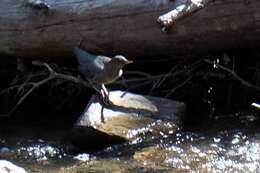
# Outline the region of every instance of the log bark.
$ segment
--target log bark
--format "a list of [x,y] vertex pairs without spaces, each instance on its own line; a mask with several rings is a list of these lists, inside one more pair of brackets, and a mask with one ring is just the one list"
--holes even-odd
[[205,7],[190,14],[176,22],[167,33],[163,33],[156,21],[159,16],[177,7],[179,2],[184,0],[168,1],[170,0],[133,0],[129,1],[121,0],[87,0],[83,1],[73,0],[47,0],[43,1],[25,0],[14,1],[6,0],[1,0],[0,11],[0,55],[42,58],[59,56],[61,58],[65,55],[72,55],[72,47],[76,45],[82,40],[83,47],[92,53],[109,55],[120,54],[137,57],[146,56],[146,57],[183,55],[192,54],[200,54],[232,48],[258,47],[260,42],[260,1],[256,0],[216,0],[207,4]]

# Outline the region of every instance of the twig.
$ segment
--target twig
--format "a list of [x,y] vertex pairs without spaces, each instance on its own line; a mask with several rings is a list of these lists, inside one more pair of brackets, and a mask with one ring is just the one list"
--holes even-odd
[[128,91],[138,88],[142,86],[144,86],[152,82],[153,81],[146,81],[144,82],[143,82],[139,84],[132,87],[127,88],[121,96],[121,97],[125,97],[124,96]]
[[235,72],[235,71],[229,69],[219,64],[217,64],[207,59],[204,59],[204,61],[210,64],[212,64],[218,67],[223,70],[229,72],[232,76],[233,74],[233,77],[239,81],[244,85],[250,88],[256,89],[256,90],[260,91],[260,88],[248,82],[243,79],[236,73]]
[[54,70],[46,63],[42,63],[47,67],[48,71],[49,69],[50,75],[55,75],[56,71],[55,73]]
[[14,107],[8,114],[11,115],[15,112],[20,105],[22,103],[23,103],[26,98],[37,88],[51,80],[55,78],[52,76],[51,76],[49,77],[48,78],[34,84],[32,88],[22,96]]
[[122,81],[122,80],[114,82],[113,84],[121,84],[127,82],[127,83],[130,82],[140,82],[150,80],[152,80],[150,81],[158,79],[164,76],[166,74],[160,74],[162,75],[149,76],[151,77],[136,78],[129,79]]
[[151,95],[154,89],[155,89],[161,86],[161,85],[172,73],[176,68],[178,66],[174,66],[169,72],[155,83],[150,90],[148,94],[149,95]]
[[[123,81],[122,80],[114,82],[113,84],[122,84],[126,82],[128,83],[129,82],[140,82],[149,80],[153,81],[151,80],[161,79],[159,78],[164,78],[168,73],[164,74],[157,75],[151,76],[153,75],[141,78],[128,79]],[[170,77],[175,76],[179,74],[183,74],[182,73],[191,71],[195,69],[201,65],[202,60],[199,60],[197,61],[186,68],[184,68],[181,70],[171,74],[167,77]]]
[[152,82],[153,81],[147,81],[143,82],[132,87],[127,88],[126,91],[132,90],[140,87],[148,84]]
[[[12,86],[7,88],[0,92],[0,96],[1,95],[8,92],[8,91],[12,90],[21,86],[22,85],[14,85]],[[30,85],[32,84],[27,84]]]
[[177,75],[187,72],[187,73],[192,71],[199,67],[202,61],[200,60],[197,61],[186,68],[184,68],[181,70],[174,73],[173,73],[177,67],[178,66],[174,66],[164,77],[163,76],[161,80],[158,80],[158,83],[153,86],[154,87],[150,90],[149,95],[152,93],[153,89],[160,87],[163,82],[169,77],[177,76]]
[[[127,71],[123,73],[126,75],[137,75],[147,77],[151,77],[152,75],[148,73],[140,71]],[[128,88],[127,81],[122,75],[121,79],[122,77],[122,80],[120,80],[121,84],[125,87],[129,89],[127,90],[130,90],[130,88]],[[136,88],[135,86],[134,88]]]
[[[158,63],[170,61],[173,61],[173,58],[171,57],[169,58],[160,58],[145,60],[139,61],[134,64],[145,64],[149,63],[149,64],[153,63],[157,63],[158,61]],[[181,57],[175,56],[175,58],[179,58]]]
[[188,78],[181,83],[177,86],[171,89],[169,93],[165,96],[167,98],[175,91],[179,88],[181,87],[189,81],[193,76],[189,76],[189,78]]
[[[40,87],[45,84],[54,79],[63,79],[77,83],[84,85],[86,87],[91,87],[88,83],[84,81],[79,78],[77,78],[73,76],[63,74],[55,72],[47,63],[43,63],[44,65],[48,70],[50,72],[49,77],[38,82],[33,82],[22,84],[23,85],[32,85],[32,86],[19,100],[9,113],[5,115],[0,115],[3,116],[9,116],[13,114],[19,107],[30,94],[36,89]],[[16,85],[8,88],[1,92],[0,95],[10,90],[22,86],[20,85]]]
[[137,75],[149,77],[153,75],[150,74],[145,72],[139,71],[128,71],[124,72],[124,74],[129,75]]

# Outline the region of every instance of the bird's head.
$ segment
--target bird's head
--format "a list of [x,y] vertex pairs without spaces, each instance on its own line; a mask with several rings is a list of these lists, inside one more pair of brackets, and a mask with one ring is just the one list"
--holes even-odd
[[120,55],[117,55],[113,57],[111,61],[113,63],[118,65],[119,66],[123,67],[124,65],[133,63],[133,61],[131,60],[126,59],[124,56]]

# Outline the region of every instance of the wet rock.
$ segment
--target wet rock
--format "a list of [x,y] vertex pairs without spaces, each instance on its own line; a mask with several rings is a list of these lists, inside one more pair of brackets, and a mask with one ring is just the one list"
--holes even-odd
[[164,161],[165,159],[165,153],[164,155],[165,151],[164,150],[157,146],[150,146],[152,147],[145,148],[141,151],[135,152],[134,156],[133,154],[133,159],[137,160],[138,161],[142,161],[150,164],[151,165],[157,165],[154,163],[160,163]]
[[12,154],[11,150],[7,147],[0,147],[0,158],[6,158],[10,156],[11,154],[12,156]]
[[0,160],[0,172],[3,173],[27,173],[24,169],[18,166],[17,166],[10,162],[6,160]]
[[113,106],[107,106],[103,104],[100,100],[99,95],[94,95],[91,99],[89,103],[82,114],[79,118],[74,127],[72,135],[74,142],[83,144],[84,145],[90,145],[105,144],[110,145],[115,143],[119,143],[130,139],[139,133],[130,133],[133,135],[129,135],[130,131],[141,129],[146,129],[153,123],[157,121],[167,122],[171,122],[175,126],[179,126],[181,117],[184,115],[185,109],[185,104],[180,102],[175,101],[163,98],[149,96],[145,96],[128,92],[118,91],[111,91],[109,97],[112,102],[113,102]]

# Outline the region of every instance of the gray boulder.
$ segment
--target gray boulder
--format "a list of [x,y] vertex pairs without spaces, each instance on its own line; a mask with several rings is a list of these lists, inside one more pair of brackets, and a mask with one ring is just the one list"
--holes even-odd
[[[94,145],[103,143],[108,145],[128,140],[136,136],[140,132],[144,133],[148,131],[152,124],[158,122],[164,122],[169,125],[167,128],[175,128],[179,126],[181,122],[181,118],[184,114],[186,108],[184,103],[163,98],[141,95],[129,92],[119,91],[113,91],[109,93],[109,97],[113,104],[112,106],[107,106],[102,103],[99,95],[94,95],[89,102],[84,111],[75,124],[71,137],[74,142],[86,145]],[[155,129],[160,131],[160,128],[165,129],[164,123],[160,123],[161,127]]]

